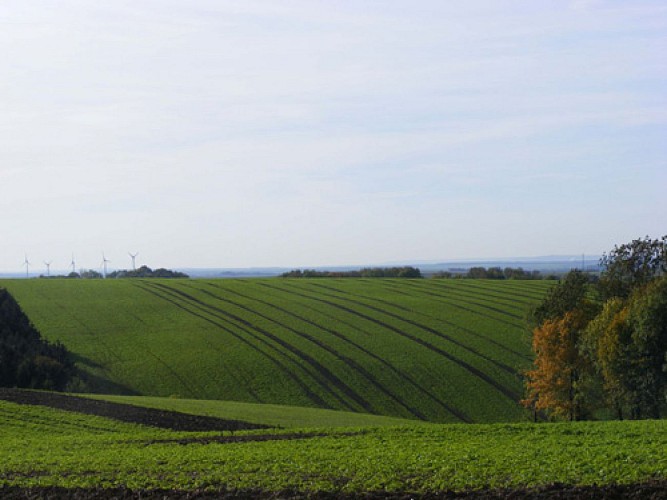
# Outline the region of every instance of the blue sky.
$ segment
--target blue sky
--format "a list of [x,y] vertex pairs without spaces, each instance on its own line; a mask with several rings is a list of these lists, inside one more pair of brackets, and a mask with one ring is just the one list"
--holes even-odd
[[366,1],[162,1],[4,0],[0,3],[0,170],[1,270],[19,270],[26,252],[35,267],[49,259],[53,268],[66,268],[74,252],[81,267],[98,267],[103,250],[116,268],[130,267],[128,252],[140,251],[139,263],[171,267],[306,266],[568,254],[599,254],[636,237],[666,234],[667,192],[667,5],[661,1]]

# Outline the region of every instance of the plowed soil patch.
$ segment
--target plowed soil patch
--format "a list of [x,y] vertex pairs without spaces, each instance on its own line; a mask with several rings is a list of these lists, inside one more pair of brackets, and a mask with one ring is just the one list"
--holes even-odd
[[667,498],[667,482],[662,481],[636,484],[577,487],[557,484],[533,489],[514,489],[480,490],[464,492],[442,492],[423,494],[374,492],[349,494],[345,493],[308,493],[288,491],[274,492],[259,490],[182,491],[176,490],[132,490],[121,488],[70,489],[55,487],[34,488],[0,487],[0,497],[6,500],[59,499],[63,498],[80,499],[180,499],[184,500],[205,499],[237,499],[246,498],[269,499],[300,499],[333,500],[362,499],[366,500],[395,499],[435,500],[454,499],[526,499],[540,500],[544,499],[563,500],[585,499],[589,500],[606,499],[663,500]]
[[0,388],[0,399],[20,404],[37,405],[86,414],[100,416],[126,422],[180,431],[230,431],[269,428],[268,426],[233,420],[228,420],[212,417],[192,415],[178,412],[154,409],[66,395],[58,393],[31,391],[27,390]]

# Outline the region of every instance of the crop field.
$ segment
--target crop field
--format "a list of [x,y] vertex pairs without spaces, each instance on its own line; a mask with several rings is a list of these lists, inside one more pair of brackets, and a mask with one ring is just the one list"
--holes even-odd
[[242,280],[0,280],[0,287],[6,287],[46,338],[63,342],[76,356],[78,365],[88,373],[93,391],[101,393],[277,404],[330,409],[436,422],[495,422],[518,421],[528,418],[517,402],[523,392],[520,371],[529,365],[531,357],[524,319],[528,307],[541,299],[551,282],[537,281],[342,279],[256,279]]
[[601,485],[654,482],[663,489],[667,475],[667,421],[601,422],[550,424],[453,424],[287,430],[265,429],[237,432],[180,432],[115,421],[73,412],[0,401],[0,487],[16,486],[25,487],[109,488],[198,490],[312,493],[411,492],[420,493],[498,488],[521,488],[560,483],[568,485]]

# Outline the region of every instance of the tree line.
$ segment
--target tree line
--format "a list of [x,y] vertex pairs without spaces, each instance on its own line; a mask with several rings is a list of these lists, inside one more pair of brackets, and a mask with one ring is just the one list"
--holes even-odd
[[159,268],[154,270],[147,266],[144,265],[134,270],[121,270],[112,272],[107,275],[108,278],[190,278],[186,273],[184,273],[163,268]]
[[581,271],[572,271],[550,290],[543,302],[531,312],[532,346],[535,356],[533,367],[526,372],[526,396],[522,403],[537,413],[542,412],[550,417],[579,420],[609,413],[619,419],[661,418],[667,404],[667,235],[658,240],[647,237],[618,246],[603,256],[600,263],[603,271],[598,281],[594,283]]
[[16,301],[6,289],[0,289],[0,387],[15,387],[64,391],[76,377],[77,373],[72,357],[65,347],[59,342],[51,343],[41,337],[37,329],[33,326]]
[[[140,268],[132,270],[119,270],[108,273],[106,278],[189,278],[188,274],[163,268],[159,268],[154,270],[144,264]],[[66,275],[60,275],[48,276],[40,275],[39,277],[43,279],[104,279],[103,273],[92,269],[82,269],[78,272],[72,272]]]
[[510,267],[500,268],[502,267],[491,267],[487,268],[479,266],[470,268],[465,272],[440,271],[433,274],[432,278],[459,279],[482,279],[505,280],[528,280],[551,279],[557,278],[552,275],[545,276],[538,270],[531,271],[525,270],[521,267],[514,268]]
[[364,268],[359,270],[347,271],[320,271],[309,269],[302,270],[298,269],[283,273],[280,276],[284,278],[423,278],[422,274],[419,269],[411,266],[405,266],[401,267],[380,267]]

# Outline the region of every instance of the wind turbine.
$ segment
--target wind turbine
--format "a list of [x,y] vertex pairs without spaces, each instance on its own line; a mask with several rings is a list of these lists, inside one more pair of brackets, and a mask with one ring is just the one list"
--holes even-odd
[[75,262],[74,255],[72,252],[71,268],[72,266],[72,273],[75,273]]
[[29,278],[29,269],[30,263],[27,257],[27,254],[25,254],[24,264],[26,268],[26,278]]
[[104,252],[102,252],[103,257],[103,261],[102,261],[104,273],[103,272],[103,276],[106,280],[107,272],[107,263],[112,261],[106,259]]
[[45,266],[46,264],[47,270],[47,277],[50,277],[50,266],[52,262],[53,261],[44,261]]
[[130,253],[129,254],[132,260],[132,266],[134,271],[136,271],[135,259],[139,254],[138,252],[134,254]]

